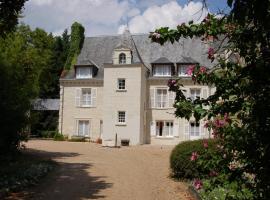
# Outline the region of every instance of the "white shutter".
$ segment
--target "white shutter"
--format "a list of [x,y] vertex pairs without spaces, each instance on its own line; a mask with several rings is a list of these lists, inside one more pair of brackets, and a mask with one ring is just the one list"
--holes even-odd
[[208,97],[208,89],[206,88],[202,88],[201,91],[200,98],[203,99],[207,99]]
[[190,136],[189,132],[190,124],[189,126],[189,121],[187,120],[185,120],[184,127],[184,136],[185,140],[189,140],[190,139],[189,135]]
[[76,107],[80,107],[81,105],[81,88],[76,88],[75,99],[75,105]]
[[173,128],[173,136],[175,137],[179,137],[179,121],[178,119],[175,123],[174,121]]
[[156,122],[154,121],[152,121],[150,125],[150,132],[151,136],[155,136],[156,134]]
[[173,107],[173,106],[175,99],[175,92],[171,91],[168,91],[169,95],[168,96],[169,107]]
[[92,102],[92,107],[96,107],[97,92],[97,88],[91,88],[91,96],[92,100],[91,98]]
[[149,107],[152,108],[156,107],[155,106],[155,89],[153,88],[154,89],[150,89],[150,103],[149,101],[150,105]]

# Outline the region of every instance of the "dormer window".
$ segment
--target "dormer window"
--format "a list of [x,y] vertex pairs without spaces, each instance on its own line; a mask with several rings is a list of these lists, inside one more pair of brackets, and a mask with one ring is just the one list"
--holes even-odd
[[188,64],[179,64],[178,67],[178,76],[181,77],[186,77],[190,76],[190,74],[189,76],[187,72],[188,68],[192,65]]
[[154,65],[153,68],[153,76],[160,77],[167,77],[171,76],[172,72],[171,74],[171,65]]
[[126,64],[126,55],[124,53],[120,53],[119,56],[119,64]]
[[79,79],[88,79],[93,77],[93,68],[91,67],[77,67],[76,70],[76,78]]

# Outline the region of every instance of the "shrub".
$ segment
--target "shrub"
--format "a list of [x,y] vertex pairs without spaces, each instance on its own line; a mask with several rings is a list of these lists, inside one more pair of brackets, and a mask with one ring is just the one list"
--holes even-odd
[[41,137],[44,138],[54,138],[54,136],[58,133],[55,131],[42,131],[41,133]]
[[[196,162],[192,161],[191,160],[191,156],[193,152],[195,152],[199,155],[203,153],[205,149],[203,145],[203,140],[197,140],[193,141],[189,141],[183,142],[177,145],[173,150],[170,157],[170,166],[172,171],[172,175],[174,178],[181,179],[191,179],[199,177],[199,173],[203,171]],[[215,148],[214,145],[217,141],[209,138],[208,143],[208,149],[211,149],[210,150]]]
[[72,136],[71,139],[68,140],[71,142],[85,142],[85,137],[79,136]]
[[56,132],[58,133],[55,133],[54,137],[54,141],[64,141],[65,139],[64,135],[61,135],[63,134]]

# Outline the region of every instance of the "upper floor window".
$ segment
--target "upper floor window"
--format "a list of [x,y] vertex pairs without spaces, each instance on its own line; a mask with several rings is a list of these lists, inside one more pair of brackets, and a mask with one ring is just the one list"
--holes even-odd
[[95,107],[96,105],[97,88],[77,88],[76,90],[75,103],[77,107]]
[[79,79],[85,79],[92,78],[93,74],[92,73],[92,67],[77,67],[76,70],[76,78]]
[[178,65],[178,76],[186,77],[189,76],[187,72],[189,67],[191,66],[189,65],[183,64],[185,65]]
[[124,53],[120,53],[119,56],[119,64],[126,64],[126,55]]
[[190,89],[190,97],[192,101],[197,100],[195,99],[200,98],[201,94],[201,90],[199,89]]
[[118,79],[117,88],[119,90],[126,90],[126,80],[122,78],[120,79]]
[[118,123],[123,124],[127,123],[126,122],[126,112],[124,111],[118,111]]
[[154,66],[153,67],[153,76],[163,76],[168,77],[166,76],[171,76],[171,66],[169,65],[156,65]]
[[175,92],[169,91],[168,92],[168,88],[153,88],[151,89],[150,90],[150,100],[151,108],[172,108],[174,103],[175,97]]

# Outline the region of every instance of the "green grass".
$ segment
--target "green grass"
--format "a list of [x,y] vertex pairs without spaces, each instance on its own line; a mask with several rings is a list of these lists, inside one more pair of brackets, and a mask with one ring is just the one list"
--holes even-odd
[[14,157],[5,157],[0,158],[0,199],[7,195],[11,192],[18,192],[30,186],[36,185],[40,180],[41,178],[45,176],[56,167],[56,163],[50,160],[45,160],[32,155],[25,154],[21,154]]

